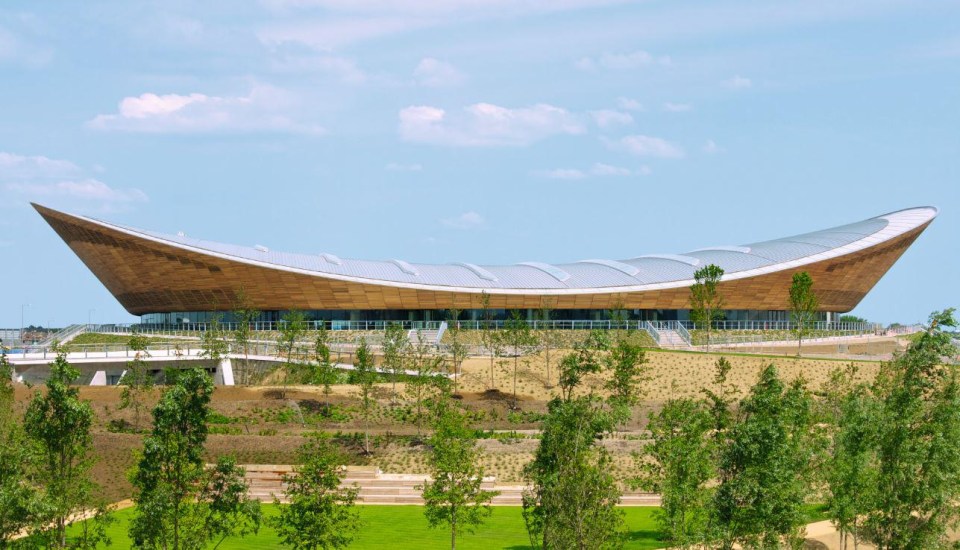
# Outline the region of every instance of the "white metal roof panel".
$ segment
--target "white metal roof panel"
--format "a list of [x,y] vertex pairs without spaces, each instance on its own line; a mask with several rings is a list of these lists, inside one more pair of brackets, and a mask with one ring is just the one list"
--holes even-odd
[[654,254],[623,260],[594,260],[556,265],[539,262],[529,262],[517,265],[485,266],[465,263],[440,265],[411,263],[400,260],[380,261],[345,259],[329,254],[312,255],[279,252],[263,247],[239,246],[192,238],[182,234],[172,235],[130,228],[86,218],[90,221],[156,241],[181,246],[219,256],[277,268],[352,280],[365,280],[377,284],[394,284],[419,288],[426,286],[474,290],[488,289],[508,292],[534,289],[557,292],[620,289],[668,288],[692,279],[696,267],[714,263],[725,269],[724,279],[754,276],[854,252],[887,240],[930,221],[938,214],[935,208],[922,207],[899,211],[847,225],[785,238],[739,246],[712,247],[683,254]]

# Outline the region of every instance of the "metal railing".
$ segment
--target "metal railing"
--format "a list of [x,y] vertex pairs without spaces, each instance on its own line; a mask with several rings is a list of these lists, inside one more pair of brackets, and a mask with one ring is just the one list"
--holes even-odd
[[684,325],[680,322],[676,322],[675,329],[676,331],[687,344],[687,345],[691,345],[692,341],[692,338],[690,333]]
[[659,330],[649,321],[645,321],[642,328],[652,337],[655,342],[659,345],[661,337]]

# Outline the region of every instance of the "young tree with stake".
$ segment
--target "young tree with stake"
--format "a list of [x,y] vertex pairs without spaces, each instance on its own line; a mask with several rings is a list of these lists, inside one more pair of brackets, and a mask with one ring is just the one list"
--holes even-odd
[[530,487],[523,492],[523,514],[532,547],[547,550],[576,549],[580,550],[617,547],[621,544],[625,528],[622,512],[616,508],[622,494],[612,473],[612,460],[608,452],[597,443],[602,434],[611,432],[614,425],[613,418],[604,410],[600,402],[590,397],[581,397],[570,400],[555,399],[548,404],[548,416],[543,422],[540,442],[533,460],[524,469],[524,476]]
[[373,403],[372,394],[373,387],[376,380],[376,374],[373,357],[368,346],[365,337],[356,351],[356,358],[354,362],[353,380],[360,390],[361,403],[364,421],[364,450],[365,454],[369,454],[369,425],[371,404]]
[[262,313],[251,305],[242,286],[235,294],[233,315],[236,321],[236,326],[232,335],[235,348],[244,355],[241,368],[235,370],[237,375],[237,382],[242,385],[246,385],[252,383],[252,373],[249,358],[251,341],[253,333],[251,326]]
[[244,480],[244,472],[230,457],[221,457],[212,471],[204,468],[204,448],[207,437],[207,421],[213,384],[209,376],[198,368],[181,372],[175,385],[164,392],[153,412],[154,424],[151,434],[145,438],[142,452],[130,478],[134,488],[135,513],[129,528],[129,535],[135,547],[191,550],[203,548],[212,543],[217,545],[229,536],[242,536],[258,531],[261,520],[260,503],[247,497],[248,487]]
[[297,346],[300,340],[306,333],[307,327],[305,314],[298,310],[291,310],[284,315],[279,324],[278,351],[284,362],[282,366],[282,398],[286,399],[286,392],[290,376],[297,362]]
[[403,374],[405,370],[404,359],[407,353],[407,349],[410,345],[408,334],[403,328],[400,323],[389,323],[386,327],[382,346],[383,360],[384,367],[393,374],[392,383],[392,398],[395,402],[398,394],[396,389],[397,381]]
[[813,289],[813,279],[807,271],[794,273],[789,291],[790,310],[793,323],[793,330],[798,339],[798,357],[801,353],[803,336],[809,334],[819,306],[819,301]]
[[505,324],[504,337],[503,341],[509,349],[514,358],[513,365],[513,407],[517,408],[518,404],[517,383],[520,356],[525,352],[526,348],[534,344],[536,340],[528,324],[522,317],[518,310],[512,310],[509,318]]
[[417,343],[406,348],[408,355],[406,362],[414,372],[405,385],[407,394],[414,402],[418,439],[422,432],[423,408],[426,400],[438,388],[435,379],[439,371],[443,358],[432,353],[430,344],[423,338],[422,332],[417,331]]
[[20,420],[15,413],[14,406],[13,367],[8,361],[5,348],[0,345],[0,549],[5,549],[11,546],[15,537],[19,535],[34,522],[34,518],[42,508],[42,504],[38,481],[29,467],[34,461],[33,451],[28,444]]
[[145,400],[151,394],[153,387],[153,380],[144,358],[149,356],[146,337],[138,334],[133,334],[128,341],[128,348],[135,353],[133,359],[127,363],[127,370],[120,381],[122,388],[119,409],[132,408],[134,412],[134,432],[140,432],[140,420],[141,414],[147,407]]
[[283,545],[300,550],[335,549],[346,548],[352,541],[361,524],[355,505],[358,489],[341,487],[341,483],[345,470],[341,467],[347,460],[325,435],[316,435],[298,450],[299,462],[292,475],[285,476],[287,505],[282,505],[277,499],[278,515],[269,522],[277,531]]
[[643,454],[638,457],[640,473],[633,484],[661,495],[661,505],[655,514],[664,538],[674,546],[687,548],[707,541],[708,512],[711,494],[708,484],[715,477],[713,440],[710,435],[713,425],[713,419],[702,401],[685,398],[669,400],[657,414],[651,413],[648,426],[651,442],[644,447]]
[[451,533],[451,550],[455,550],[458,533],[470,532],[491,514],[489,502],[499,493],[482,489],[484,472],[480,459],[481,452],[476,445],[476,432],[470,428],[467,415],[446,398],[442,396],[432,407],[434,432],[429,440],[430,452],[428,460],[432,480],[422,486],[425,515],[431,527],[448,525]]
[[313,383],[322,384],[324,394],[328,399],[332,392],[332,384],[336,382],[337,377],[337,373],[331,358],[331,351],[329,343],[329,333],[324,324],[322,322],[316,334],[314,342],[314,358],[316,365],[316,369],[311,381]]
[[25,433],[37,450],[36,463],[38,480],[43,480],[42,498],[44,513],[34,517],[34,541],[41,546],[52,548],[65,548],[72,544],[68,539],[66,533],[70,518],[78,513],[92,509],[99,510],[91,523],[92,528],[81,535],[88,540],[78,542],[81,546],[90,547],[109,540],[104,529],[109,520],[104,506],[95,502],[94,497],[97,487],[89,477],[94,462],[91,429],[94,414],[89,402],[80,399],[78,388],[71,385],[81,373],[67,362],[65,349],[56,346],[56,359],[51,365],[45,393],[36,393],[29,403],[24,420]]
[[694,283],[690,289],[690,318],[695,324],[705,328],[707,336],[707,348],[710,348],[712,326],[714,322],[722,317],[723,298],[719,290],[719,285],[725,270],[716,265],[710,264],[694,272]]

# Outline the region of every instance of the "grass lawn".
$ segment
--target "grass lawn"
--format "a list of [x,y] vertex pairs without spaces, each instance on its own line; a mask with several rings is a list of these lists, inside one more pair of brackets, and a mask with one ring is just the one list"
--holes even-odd
[[[449,547],[449,531],[441,528],[430,529],[423,515],[423,508],[419,506],[358,506],[363,523],[361,530],[350,547],[360,549],[375,549],[388,548],[395,550]],[[483,526],[474,533],[458,536],[457,547],[464,549],[490,550],[499,548],[519,550],[529,548],[529,543],[519,507],[494,507],[492,515]],[[663,543],[658,542],[652,507],[624,507],[624,512],[629,531],[626,549],[649,549],[662,547]],[[271,548],[282,548],[273,529],[263,525],[259,534],[241,539],[228,539],[219,548],[223,550],[249,550]],[[110,526],[111,549],[129,549],[130,545],[126,535],[128,522],[134,509],[127,509],[114,514],[118,521]],[[275,516],[276,509],[274,505],[264,505],[265,516]]]

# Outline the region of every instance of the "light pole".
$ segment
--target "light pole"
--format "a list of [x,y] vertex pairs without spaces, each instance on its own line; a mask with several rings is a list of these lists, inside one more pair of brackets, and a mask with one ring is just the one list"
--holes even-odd
[[23,344],[24,342],[24,311],[26,307],[31,307],[31,304],[21,304],[21,321],[19,337],[20,343]]
[[95,307],[94,309],[89,309],[88,312],[88,329],[92,327],[92,319],[96,312],[96,311]]

